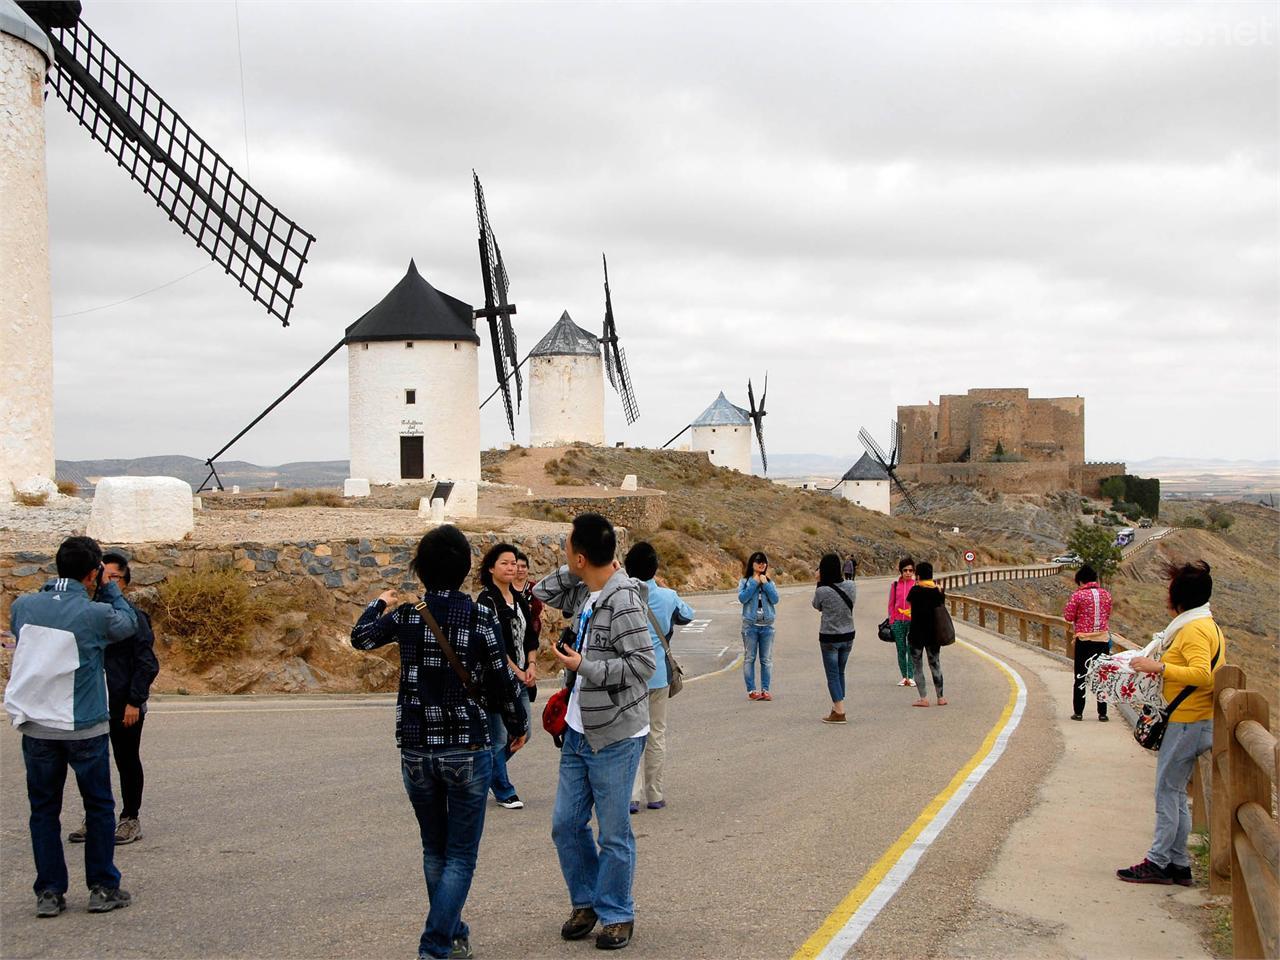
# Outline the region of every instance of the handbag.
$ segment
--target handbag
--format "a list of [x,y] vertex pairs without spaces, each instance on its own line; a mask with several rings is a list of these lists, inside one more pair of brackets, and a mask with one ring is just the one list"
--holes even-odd
[[[1159,751],[1165,735],[1170,717],[1187,697],[1196,690],[1197,686],[1188,686],[1183,689],[1166,708],[1160,709],[1145,704],[1136,720],[1133,732],[1134,739],[1140,746],[1153,751]],[[1221,650],[1221,632],[1219,627],[1220,644],[1211,661],[1210,669],[1212,673],[1218,661]]]
[[[889,643],[894,643],[895,639],[893,635],[890,618],[886,617],[877,627],[877,636],[881,641]],[[890,584],[890,591],[889,598],[891,604],[895,594],[896,582]]]
[[663,632],[659,623],[651,608],[645,607],[651,624],[658,636],[664,652],[667,670],[668,684],[668,699],[675,696],[683,689],[684,671],[672,653],[667,639]]
[[935,625],[934,635],[937,645],[940,647],[954,644],[956,636],[953,622],[948,610],[944,599],[934,610]]
[[[574,671],[570,676],[569,682],[553,693],[548,699],[543,708],[542,722],[544,730],[551,735],[557,748],[562,748],[565,734],[568,728],[567,721],[567,712],[570,696],[578,675]],[[562,631],[557,643],[572,646],[576,644],[576,633],[572,627],[565,627]]]

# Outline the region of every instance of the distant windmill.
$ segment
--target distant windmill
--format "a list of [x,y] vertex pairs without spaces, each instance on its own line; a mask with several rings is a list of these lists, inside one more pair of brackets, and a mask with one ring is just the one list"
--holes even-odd
[[762,420],[766,416],[765,403],[767,392],[767,371],[758,408],[755,401],[751,380],[748,380],[749,417],[753,423],[761,456],[763,472],[767,477],[767,456],[764,443]]
[[[485,308],[475,310],[475,319],[484,318],[488,321],[498,387],[502,392],[509,430],[514,439],[515,412],[522,402],[523,384],[519,368],[524,361],[517,359],[516,337],[510,317],[517,312],[515,305],[508,302],[508,276],[489,221],[481,184],[473,169],[473,178],[479,234],[478,242],[485,296]],[[515,382],[516,402],[513,410],[510,383]]]
[[604,349],[604,364],[610,384],[622,400],[626,420],[629,425],[635,422],[639,415],[638,406],[634,393],[624,351],[619,342],[617,331],[612,308],[607,266],[607,259],[602,253],[602,260],[604,269],[605,315],[603,331],[601,339]]
[[902,430],[897,420],[891,420],[890,425],[890,451],[888,456],[864,427],[860,429],[858,435],[859,439],[869,454],[878,462],[901,493],[908,506],[915,512],[922,512],[919,507],[897,475],[896,471],[901,451]]

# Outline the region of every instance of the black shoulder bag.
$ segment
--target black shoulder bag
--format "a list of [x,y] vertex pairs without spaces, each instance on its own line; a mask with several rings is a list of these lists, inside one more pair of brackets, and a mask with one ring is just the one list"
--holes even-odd
[[[1187,697],[1198,688],[1194,686],[1186,686],[1168,706],[1161,710],[1145,704],[1138,716],[1133,731],[1134,740],[1141,746],[1149,750],[1156,751],[1160,750],[1170,717]],[[1218,627],[1220,642],[1211,662],[1210,670],[1212,674],[1220,656],[1222,644],[1222,633]]]
[[[892,630],[890,618],[886,617],[877,627],[877,634],[879,639],[884,642],[891,643],[895,642]],[[889,597],[891,604],[895,594],[897,580],[890,583],[890,592]]]

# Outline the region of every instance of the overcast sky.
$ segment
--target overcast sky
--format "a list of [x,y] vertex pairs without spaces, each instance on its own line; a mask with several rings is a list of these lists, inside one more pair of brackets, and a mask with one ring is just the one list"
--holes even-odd
[[[84,19],[272,202],[318,237],[287,330],[214,266],[121,306],[68,317],[176,280],[207,262],[51,97],[46,105],[55,327],[57,456],[69,459],[212,453],[299,376],[402,277],[410,257],[438,289],[482,304],[470,170],[478,170],[509,273],[522,355],[564,311],[598,333],[603,313],[599,253],[608,254],[615,313],[642,414],[628,429],[614,393],[606,392],[608,440],[659,446],[723,391],[744,406],[747,378],[769,377],[767,436],[770,453],[854,453],[861,423],[883,436],[896,407],[982,386],[1028,386],[1033,396],[1084,395],[1089,458],[1280,458],[1276,4],[388,4],[239,2],[244,101],[233,3],[84,2]],[[346,362],[342,352],[225,456],[265,463],[347,457]],[[497,402],[481,415],[485,446],[510,440]],[[486,331],[480,361],[482,396],[495,384]],[[528,408],[517,421],[517,440],[528,439]]]

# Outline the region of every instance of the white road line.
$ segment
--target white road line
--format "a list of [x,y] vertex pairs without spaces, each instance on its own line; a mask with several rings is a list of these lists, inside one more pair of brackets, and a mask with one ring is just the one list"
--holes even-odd
[[717,659],[723,656],[727,651],[730,647],[730,645],[726,645],[717,653]]

